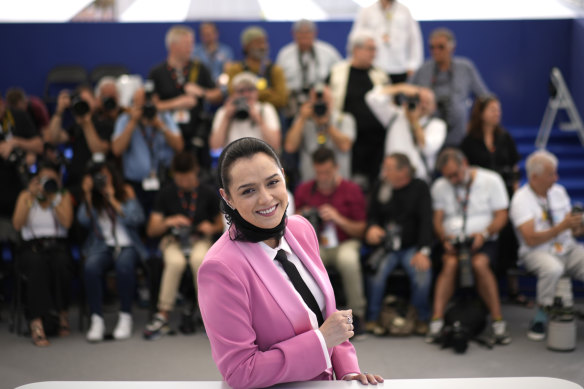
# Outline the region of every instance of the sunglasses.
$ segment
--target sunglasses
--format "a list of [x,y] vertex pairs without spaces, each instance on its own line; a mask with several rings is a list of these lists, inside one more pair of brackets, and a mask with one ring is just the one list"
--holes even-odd
[[443,44],[439,44],[435,45],[431,44],[430,46],[429,44],[429,49],[432,50],[443,50],[447,47]]

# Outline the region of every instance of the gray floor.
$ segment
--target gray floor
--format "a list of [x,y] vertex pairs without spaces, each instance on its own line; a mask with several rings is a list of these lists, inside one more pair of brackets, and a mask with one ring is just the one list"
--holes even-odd
[[[134,337],[126,341],[90,344],[85,341],[83,334],[75,330],[70,337],[51,339],[53,345],[44,349],[34,347],[29,338],[16,336],[8,331],[7,312],[3,312],[0,324],[0,389],[11,389],[27,383],[51,380],[221,380],[220,376],[211,358],[209,343],[204,334],[168,336],[152,343],[142,340],[141,331],[146,320],[146,311],[136,309],[135,314]],[[506,346],[497,346],[491,351],[472,343],[465,355],[456,355],[450,350],[440,350],[437,346],[425,344],[419,337],[401,338],[376,338],[371,336],[355,342],[362,370],[379,373],[385,377],[398,379],[419,378],[518,376],[544,376],[562,378],[584,385],[584,320],[578,323],[579,340],[576,351],[567,353],[547,351],[544,343],[531,342],[525,337],[528,321],[532,314],[531,310],[516,306],[503,306],[513,338],[513,344]],[[109,328],[115,324],[116,317],[114,313],[105,315]],[[580,301],[578,306],[582,308],[584,301]]]

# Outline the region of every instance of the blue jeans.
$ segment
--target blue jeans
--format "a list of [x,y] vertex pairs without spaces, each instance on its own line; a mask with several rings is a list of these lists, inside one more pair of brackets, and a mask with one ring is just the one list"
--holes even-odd
[[120,299],[121,311],[127,313],[131,312],[135,286],[135,268],[139,258],[137,250],[132,246],[127,247],[123,247],[117,258],[114,258],[114,249],[110,247],[106,249],[93,252],[90,252],[85,261],[84,272],[85,287],[90,313],[102,316],[103,284],[103,277],[105,273],[110,267],[115,266],[118,294]]
[[410,263],[411,259],[416,252],[416,248],[412,247],[398,251],[389,253],[382,261],[375,275],[367,276],[368,304],[367,321],[374,321],[378,319],[381,309],[387,280],[390,274],[395,267],[400,263],[410,279],[411,297],[411,303],[416,310],[419,320],[425,321],[429,320],[431,312],[429,301],[429,297],[432,275],[431,268],[426,271],[420,272],[415,269]]

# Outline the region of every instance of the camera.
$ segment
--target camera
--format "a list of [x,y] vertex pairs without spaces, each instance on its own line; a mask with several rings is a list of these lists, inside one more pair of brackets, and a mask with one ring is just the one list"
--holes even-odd
[[192,237],[192,226],[175,226],[170,228],[170,233],[175,239],[179,245],[181,250],[184,255],[190,255],[190,250],[191,252],[193,242]]
[[237,97],[233,102],[235,109],[234,118],[238,120],[243,120],[248,119],[250,115],[249,112],[249,106],[246,97]]
[[54,194],[58,192],[59,188],[58,182],[54,179],[49,177],[41,177],[40,180],[40,184],[45,194]]
[[156,106],[153,101],[154,87],[154,82],[151,80],[147,80],[144,85],[145,95],[145,100],[144,104],[142,108],[142,116],[146,119],[151,120],[155,118],[157,114],[157,110]]
[[580,203],[575,203],[572,209],[572,214],[581,214],[582,222],[583,226],[584,224],[584,206]]
[[72,95],[71,94],[70,103],[71,109],[75,117],[76,116],[85,116],[86,114],[90,112],[90,107],[87,101],[83,100],[80,95],[81,94],[76,93]]
[[316,100],[313,105],[313,112],[316,117],[322,117],[326,115],[328,110],[328,106],[324,100],[324,85],[319,84],[314,87]]
[[462,235],[457,236],[450,240],[450,242],[454,247],[456,249],[459,266],[459,283],[461,288],[470,288],[474,286],[474,279],[471,260],[471,249],[474,239],[473,237],[469,237]]
[[302,212],[302,216],[306,218],[311,224],[318,235],[319,235],[319,231],[321,230],[322,224],[322,220],[320,216],[317,208],[312,208],[305,210]]
[[102,100],[102,104],[105,111],[109,112],[115,110],[117,107],[117,102],[115,98],[111,97],[107,97]]
[[92,175],[93,185],[94,190],[98,192],[102,192],[105,188],[107,184],[107,179],[105,175],[98,171]]
[[385,230],[386,234],[381,244],[368,258],[365,263],[366,270],[371,273],[376,273],[382,261],[389,253],[401,250],[402,234],[402,227],[398,224],[391,222],[386,226]]
[[411,111],[415,110],[417,107],[419,103],[420,99],[418,94],[412,95],[407,95],[403,93],[397,93],[394,97],[394,101],[396,105],[400,106],[404,104],[404,102],[407,106],[407,109]]

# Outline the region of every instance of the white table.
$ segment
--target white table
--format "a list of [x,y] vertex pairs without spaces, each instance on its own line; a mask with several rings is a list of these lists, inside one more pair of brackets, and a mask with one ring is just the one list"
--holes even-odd
[[[384,387],[394,389],[584,389],[580,385],[566,380],[544,377],[510,377],[506,378],[463,378],[441,379],[425,379],[387,380],[382,384],[375,386],[379,388]],[[23,385],[15,389],[227,389],[231,388],[224,382],[218,381],[194,381],[190,382],[170,381],[103,381],[99,382],[91,381],[48,381]],[[275,387],[279,388],[335,389],[342,388],[365,388],[358,381],[313,381],[305,382],[282,384]]]

